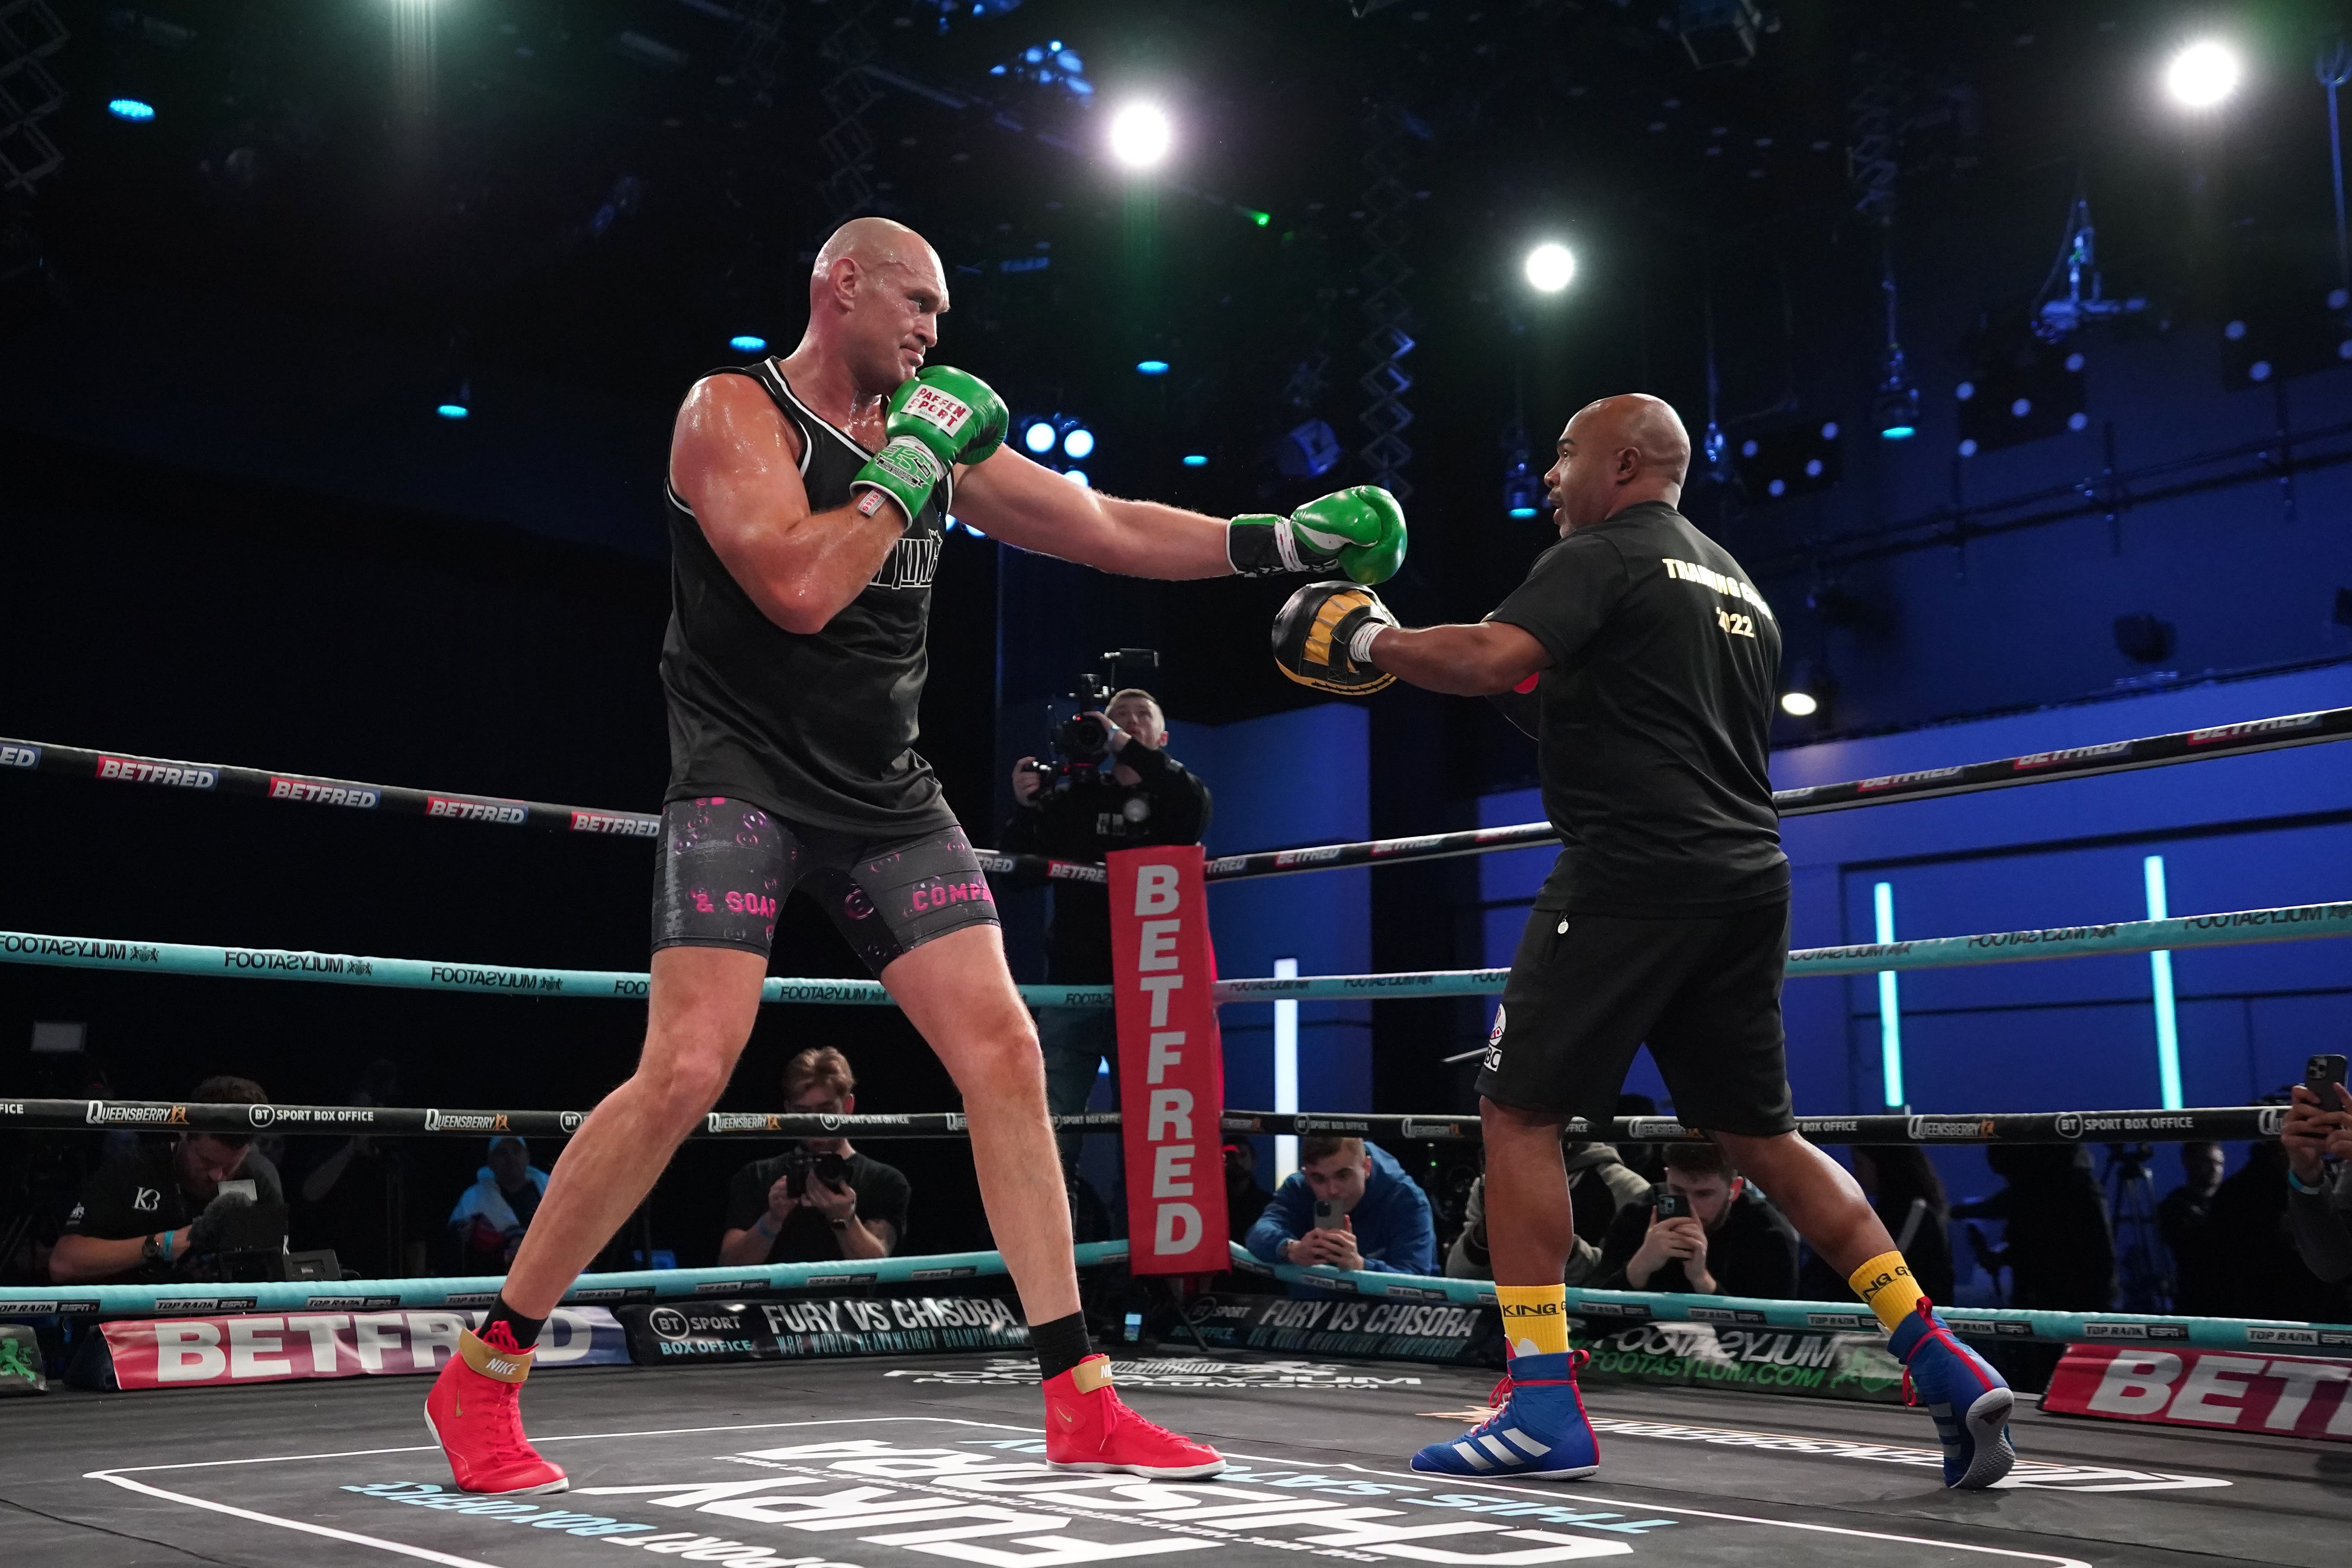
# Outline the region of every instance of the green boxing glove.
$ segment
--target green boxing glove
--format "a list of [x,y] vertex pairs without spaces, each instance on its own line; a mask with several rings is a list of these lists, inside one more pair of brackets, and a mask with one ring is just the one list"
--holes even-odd
[[1250,514],[1231,520],[1228,535],[1228,560],[1237,576],[1325,572],[1336,565],[1351,580],[1368,585],[1386,581],[1400,569],[1407,549],[1406,525],[1400,504],[1391,493],[1378,486],[1359,486],[1328,495],[1302,506],[1287,518]]
[[873,516],[887,500],[896,502],[909,524],[940,482],[955,465],[973,465],[984,460],[1001,446],[1009,426],[1009,414],[1000,397],[980,378],[948,366],[926,366],[899,386],[890,397],[885,421],[886,445],[869,459],[851,483],[859,515]]

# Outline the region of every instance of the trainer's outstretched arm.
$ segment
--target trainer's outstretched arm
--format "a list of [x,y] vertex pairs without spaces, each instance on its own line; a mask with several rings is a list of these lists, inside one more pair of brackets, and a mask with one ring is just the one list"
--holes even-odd
[[1535,636],[1510,623],[1490,621],[1412,629],[1391,626],[1378,633],[1370,645],[1370,662],[1378,668],[1412,685],[1450,695],[1486,696],[1507,691],[1555,663],[1550,654]]
[[1125,575],[1175,580],[1231,575],[1226,521],[1160,503],[1118,499],[1074,483],[1006,447],[959,476],[954,511],[982,532],[1020,548]]
[[694,513],[705,537],[728,571],[769,619],[793,634],[816,633],[864,590],[904,531],[904,517],[886,505],[869,517],[850,505],[813,513],[801,479],[794,437],[761,385],[743,375],[719,374],[706,378],[691,390],[676,421],[670,461],[671,483]]

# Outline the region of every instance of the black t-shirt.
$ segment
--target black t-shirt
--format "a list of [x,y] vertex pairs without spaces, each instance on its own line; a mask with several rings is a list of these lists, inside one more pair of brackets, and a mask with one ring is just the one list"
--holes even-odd
[[[110,1240],[135,1238],[180,1228],[193,1222],[211,1200],[196,1200],[181,1189],[174,1165],[174,1143],[167,1140],[144,1140],[131,1156],[107,1163],[86,1182],[78,1203],[62,1226],[62,1234]],[[282,1183],[273,1164],[257,1151],[248,1152],[235,1179],[253,1181],[257,1203],[284,1203]],[[112,1278],[116,1283],[168,1280],[186,1258],[176,1254],[171,1264],[143,1264],[135,1271]]]
[[[857,1152],[846,1156],[845,1183],[856,1194],[855,1214],[861,1222],[887,1222],[892,1227],[891,1251],[901,1251],[907,1237],[911,1186],[900,1171]],[[830,1261],[844,1256],[829,1221],[805,1204],[795,1206],[772,1243],[764,1263]],[[739,1170],[730,1182],[725,1225],[727,1230],[751,1230],[768,1211],[769,1191],[785,1170],[790,1155],[780,1155],[749,1163]]]
[[1563,848],[1536,907],[1596,914],[1701,916],[1735,912],[1784,896],[1790,881],[1769,780],[1768,737],[1781,645],[1776,618],[1735,560],[1664,502],[1643,502],[1573,532],[1539,556],[1523,584],[1487,618],[1520,626],[1540,640],[1556,663],[1538,683],[1539,765],[1546,816],[1562,834]]
[[[1015,811],[1000,837],[1000,847],[1013,852],[1042,854],[1074,860],[1099,861],[1112,849],[1199,842],[1204,836],[1213,803],[1207,786],[1163,750],[1129,743],[1116,757],[1139,776],[1134,786],[1120,784],[1107,769]],[[1050,979],[1063,984],[1107,984],[1113,979],[1108,889],[1095,884],[1065,881],[1053,886],[1053,919],[1046,934]]]
[[[1790,1223],[1753,1184],[1746,1184],[1732,1201],[1723,1223],[1708,1234],[1706,1267],[1720,1295],[1783,1300],[1795,1298],[1798,1271],[1798,1237]],[[1633,1289],[1624,1270],[1648,1232],[1654,1212],[1648,1203],[1632,1203],[1620,1208],[1603,1241],[1600,1274],[1588,1283],[1594,1289]],[[1681,1258],[1669,1258],[1638,1289],[1687,1294],[1693,1289]]]
[[[659,668],[667,705],[672,768],[666,802],[715,795],[745,799],[794,823],[872,837],[912,835],[955,821],[931,768],[912,748],[928,668],[926,637],[930,595],[954,482],[945,476],[866,587],[817,633],[792,634],[767,617],[719,560],[684,500],[667,490],[674,605]],[[869,452],[798,400],[772,357],[750,370],[728,370],[757,379],[800,436],[803,481],[813,511],[844,507]]]

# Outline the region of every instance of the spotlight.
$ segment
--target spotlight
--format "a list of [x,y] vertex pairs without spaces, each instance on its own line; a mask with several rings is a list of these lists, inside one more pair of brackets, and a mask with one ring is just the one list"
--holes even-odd
[[1147,359],[1137,363],[1136,369],[1138,373],[1146,376],[1158,376],[1166,374],[1170,368],[1169,363],[1163,360],[1154,359]]
[[2211,39],[2191,44],[2176,54],[2165,71],[2165,86],[2176,102],[2189,109],[2208,109],[2217,106],[2236,89],[2243,69],[2236,53],[2225,45]]
[[751,334],[739,334],[729,339],[729,347],[740,353],[755,353],[763,352],[767,346],[767,341],[762,337]]
[[1556,243],[1545,243],[1537,247],[1528,254],[1524,263],[1524,271],[1529,284],[1540,292],[1555,293],[1565,289],[1573,279],[1576,265],[1574,257],[1565,247]]
[[1182,466],[1191,468],[1206,468],[1210,462],[1208,457],[1203,454],[1187,454],[1181,459]]
[[1320,418],[1305,421],[1271,443],[1270,455],[1279,473],[1293,479],[1318,478],[1337,466],[1345,454],[1334,429]]
[[1816,659],[1800,659],[1792,668],[1786,679],[1779,700],[1781,711],[1792,718],[1827,721],[1829,709],[1834,699],[1837,685],[1825,664]]
[[1050,421],[1040,419],[1030,423],[1023,434],[1024,446],[1034,455],[1041,457],[1052,451],[1059,439],[1058,432]]
[[1083,469],[1071,468],[1064,471],[1063,478],[1080,488],[1090,488],[1090,478]]
[[1155,165],[1165,158],[1172,143],[1172,128],[1165,113],[1153,104],[1135,102],[1118,110],[1111,121],[1108,135],[1110,151],[1118,161],[1130,167],[1140,168]]
[[439,416],[448,420],[464,420],[469,416],[470,410],[466,405],[458,403],[444,403],[437,405],[436,412]]
[[128,121],[141,122],[152,121],[156,116],[156,110],[151,103],[132,98],[118,98],[110,100],[107,105],[108,111],[116,118]]
[[1095,448],[1096,440],[1090,430],[1082,426],[1069,430],[1062,441],[1062,449],[1067,457],[1073,459],[1084,459],[1089,457]]

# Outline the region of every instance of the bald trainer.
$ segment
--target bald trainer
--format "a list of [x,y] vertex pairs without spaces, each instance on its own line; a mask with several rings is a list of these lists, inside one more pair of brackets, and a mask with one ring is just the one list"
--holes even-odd
[[[1482,1426],[1417,1453],[1414,1469],[1467,1477],[1582,1477],[1598,1469],[1598,1447],[1577,1392],[1561,1282],[1573,1229],[1560,1147],[1564,1121],[1609,1118],[1635,1051],[1646,1042],[1685,1126],[1708,1133],[1874,1309],[1937,1424],[1948,1486],[1984,1488],[2011,1468],[2009,1388],[1939,1322],[1853,1179],[1794,1130],[1780,1001],[1789,928],[1789,879],[1768,772],[1768,739],[1781,643],[1773,612],[1737,561],[1676,510],[1692,448],[1675,411],[1655,397],[1628,394],[1591,404],[1568,422],[1547,480],[1560,538],[1535,561],[1526,581],[1480,624],[1402,629],[1367,589],[1335,584],[1333,596],[1356,595],[1329,626],[1335,680],[1397,679],[1444,693],[1492,696],[1538,741],[1544,807],[1563,845],[1520,939],[1478,1079],[1486,1155],[1486,1214],[1501,1312],[1510,1344],[1509,1404]],[[1668,1249],[1703,1279],[1706,1232],[1695,1217],[1660,1217]]]
[[809,278],[807,331],[791,354],[710,374],[693,385],[677,416],[667,467],[674,606],[661,660],[672,760],[655,868],[648,1026],[635,1072],[601,1101],[571,1139],[481,1331],[465,1333],[426,1401],[426,1415],[465,1492],[562,1490],[567,1478],[526,1440],[518,1401],[541,1326],[725,1089],[757,1016],[780,905],[797,889],[816,900],[946,1067],[960,1090],[986,1215],[1021,1300],[1044,1385],[1048,1464],[1183,1480],[1223,1469],[1217,1452],[1148,1422],[1122,1405],[1087,1336],[1037,1036],[1008,970],[990,888],[929,765],[912,749],[928,661],[929,601],[950,510],[1005,543],[1126,575],[1169,579],[1337,570],[1370,584],[1394,573],[1406,546],[1394,499],[1368,486],[1325,497],[1286,517],[1215,518],[1076,486],[1003,445],[1007,409],[977,375],[926,363],[950,302],[945,271],[934,249],[905,225],[869,216],[846,224],[822,247]]

